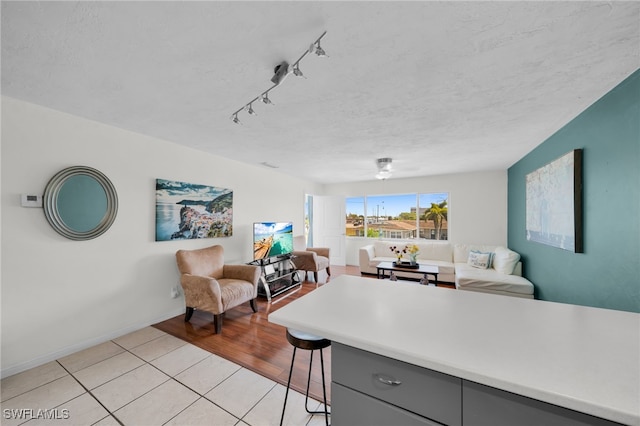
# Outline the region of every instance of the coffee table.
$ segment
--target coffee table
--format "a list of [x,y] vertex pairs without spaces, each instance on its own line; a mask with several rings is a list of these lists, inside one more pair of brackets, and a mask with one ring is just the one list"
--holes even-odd
[[397,266],[390,262],[386,261],[384,262],[380,262],[377,266],[377,276],[379,280],[385,278],[385,271],[390,271],[389,276],[390,278],[392,272],[402,272],[420,274],[425,278],[425,284],[429,285],[429,280],[428,275],[432,275],[434,278],[433,282],[436,287],[438,283],[438,276],[439,270],[437,266],[428,265],[422,264],[418,264],[418,268],[412,267],[407,267]]

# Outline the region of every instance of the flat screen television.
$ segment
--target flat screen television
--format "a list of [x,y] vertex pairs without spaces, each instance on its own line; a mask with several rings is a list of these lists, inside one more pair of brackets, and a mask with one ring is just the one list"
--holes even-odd
[[273,257],[277,257],[289,254],[293,251],[293,224],[290,222],[256,222],[253,226],[254,260],[265,259]]

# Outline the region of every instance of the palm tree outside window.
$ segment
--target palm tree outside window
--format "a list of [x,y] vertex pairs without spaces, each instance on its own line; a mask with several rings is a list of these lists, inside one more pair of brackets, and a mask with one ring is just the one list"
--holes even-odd
[[371,195],[350,197],[346,197],[346,233],[347,237],[365,236],[369,238],[396,239],[412,239],[416,238],[446,240],[448,239],[448,193],[430,193],[418,194],[411,194]]
[[434,239],[438,240],[447,238],[442,238],[442,231],[443,223],[447,221],[448,213],[447,201],[445,200],[439,203],[431,203],[431,207],[425,211],[424,216],[425,221],[432,221],[434,225]]

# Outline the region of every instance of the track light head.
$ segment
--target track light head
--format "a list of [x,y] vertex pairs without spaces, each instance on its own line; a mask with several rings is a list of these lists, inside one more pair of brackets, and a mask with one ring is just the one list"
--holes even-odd
[[235,123],[240,125],[241,124],[240,119],[239,121],[237,114],[238,114],[237,112],[235,113],[231,116],[232,121]]
[[262,94],[262,102],[268,105],[274,105],[272,101],[268,98],[268,92],[266,92]]
[[319,45],[318,48],[316,50],[316,55],[320,57],[327,57],[326,53]]
[[320,41],[318,40],[316,44],[315,51],[316,55],[320,57],[328,57],[328,56],[325,51],[320,45]]
[[247,104],[244,109],[251,115],[257,115],[255,111],[253,110],[252,106],[252,102],[248,104]]
[[299,64],[297,63],[296,63],[293,68],[293,72],[295,76],[300,77],[306,78],[299,68]]

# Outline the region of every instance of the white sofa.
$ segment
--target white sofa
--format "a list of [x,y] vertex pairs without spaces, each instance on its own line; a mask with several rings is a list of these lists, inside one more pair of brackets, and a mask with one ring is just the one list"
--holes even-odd
[[[390,247],[395,246],[401,249],[410,244],[416,244],[419,248],[419,253],[417,257],[417,263],[440,267],[439,268],[438,282],[445,282],[454,283],[455,272],[453,260],[453,252],[452,245],[445,241],[430,241],[424,240],[408,241],[395,241],[375,240],[374,242],[359,249],[359,263],[361,273],[370,274],[377,274],[376,266],[381,262],[385,261],[396,262],[396,257]],[[416,274],[397,272],[396,276],[415,278]],[[406,254],[404,259],[409,260]]]
[[[522,276],[522,264],[518,253],[501,246],[452,244],[445,241],[430,241],[426,240],[408,241],[387,241],[377,240],[372,243],[359,248],[359,263],[361,274],[377,274],[376,266],[383,261],[395,261],[396,257],[390,248],[394,245],[401,248],[408,244],[417,244],[420,250],[417,259],[418,263],[430,265],[439,267],[438,282],[454,283],[457,289],[527,298],[534,298],[534,287],[532,283]],[[469,253],[471,252],[490,253],[490,267],[486,269],[470,265]],[[406,274],[398,271],[397,276],[415,278],[415,274]]]
[[[497,246],[455,244],[453,251],[453,255],[455,267],[455,284],[457,289],[462,290],[499,294],[530,299],[534,298],[534,287],[531,282],[522,276],[522,264],[519,254],[505,247]],[[473,266],[469,263],[469,255],[471,251],[486,253],[492,253],[490,268],[484,269]]]

